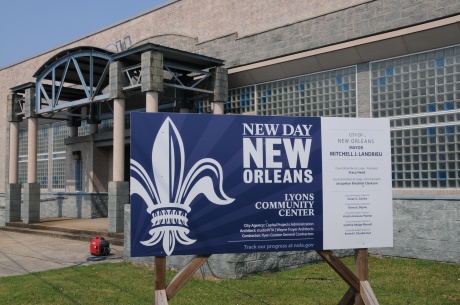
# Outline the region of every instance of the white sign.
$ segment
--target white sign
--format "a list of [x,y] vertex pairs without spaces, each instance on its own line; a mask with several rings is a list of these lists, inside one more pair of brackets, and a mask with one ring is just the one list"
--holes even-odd
[[379,247],[393,247],[393,226],[391,182],[391,148],[389,122],[387,119],[358,119],[336,118],[322,118],[323,191],[323,214],[328,218],[324,220],[324,249],[366,248]]

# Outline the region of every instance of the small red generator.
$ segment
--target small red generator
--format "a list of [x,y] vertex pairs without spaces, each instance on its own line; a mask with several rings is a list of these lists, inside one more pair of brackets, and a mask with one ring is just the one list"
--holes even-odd
[[96,236],[91,240],[90,245],[90,252],[92,255],[99,256],[103,255],[107,256],[109,255],[111,250],[109,246],[109,242],[104,239],[104,238],[100,236]]

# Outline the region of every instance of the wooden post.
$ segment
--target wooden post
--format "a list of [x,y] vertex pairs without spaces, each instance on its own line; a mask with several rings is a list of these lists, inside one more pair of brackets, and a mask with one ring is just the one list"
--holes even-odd
[[361,296],[363,300],[364,304],[369,305],[379,305],[379,304],[375,295],[368,281],[361,281],[360,284],[360,290]]
[[[368,249],[355,249],[354,251],[355,265],[355,274],[358,278],[360,282],[369,280],[368,279]],[[364,305],[364,303],[363,299],[361,295],[361,286],[358,293],[357,291],[355,294],[355,304],[358,305]]]
[[353,305],[354,303],[355,295],[355,291],[354,289],[350,287],[339,302],[338,305]]
[[169,300],[174,296],[176,292],[180,290],[181,288],[195,273],[207,260],[211,255],[197,255],[189,262],[187,266],[180,271],[170,282],[167,286],[166,291],[166,295]]
[[167,286],[166,283],[166,257],[164,256],[155,257],[155,275],[154,300],[153,305],[168,305],[168,301],[173,297],[175,293],[181,289],[181,288],[195,273],[206,261],[211,255],[197,255],[189,262],[187,266],[180,271],[171,281]]
[[317,250],[316,252],[321,256],[326,263],[328,263],[331,268],[352,288],[353,288],[355,292],[360,290],[360,286],[359,279],[354,275],[342,261],[329,250]]
[[377,305],[379,304],[368,281],[368,249],[355,249],[355,274],[353,274],[343,262],[329,250],[317,250],[316,252],[322,257],[325,262],[329,264],[332,268],[350,287],[338,304],[341,305],[352,305],[354,300],[355,305]]
[[154,284],[155,288],[154,297],[154,301],[153,305],[168,305],[168,302],[165,289],[166,287],[166,256],[156,256],[155,259],[155,282]]
[[[339,302],[338,305],[379,305],[379,304],[368,281],[368,249],[355,249],[355,275],[331,250],[318,250],[316,251],[322,258],[350,287]],[[197,255],[189,262],[187,266],[178,273],[167,286],[166,283],[166,256],[161,256],[155,257],[155,284],[154,301],[151,305],[168,305],[168,300],[170,300],[207,260],[212,255]]]

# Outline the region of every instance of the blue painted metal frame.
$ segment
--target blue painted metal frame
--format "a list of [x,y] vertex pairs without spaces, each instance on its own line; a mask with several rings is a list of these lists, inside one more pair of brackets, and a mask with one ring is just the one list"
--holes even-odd
[[[35,109],[37,115],[52,119],[66,119],[61,116],[64,112],[68,116],[83,116],[72,111],[79,106],[97,103],[97,117],[101,116],[101,102],[109,101],[109,94],[101,94],[102,87],[106,85],[110,63],[118,59],[132,65],[122,70],[129,81],[129,85],[122,90],[137,90],[141,88],[140,64],[131,64],[139,62],[143,52],[151,50],[161,52],[166,56],[163,65],[163,69],[171,74],[173,82],[165,82],[164,85],[175,89],[186,90],[209,95],[213,95],[214,91],[207,88],[197,88],[204,80],[209,80],[214,74],[207,69],[220,66],[225,63],[221,60],[148,43],[116,54],[106,50],[92,47],[79,47],[63,51],[48,60],[34,75],[36,79],[35,86],[36,90]],[[177,75],[189,75],[193,75],[191,84],[184,84]],[[174,102],[166,106],[170,107],[176,106]],[[110,104],[106,103],[110,110]]]
[[[106,78],[112,58],[109,54],[105,54],[101,52],[93,51],[84,51],[79,53],[70,54],[60,59],[48,67],[37,77],[36,86],[36,114],[42,114],[49,113],[64,109],[69,107],[88,104],[98,101],[102,101],[109,98],[109,94],[99,94],[104,80]],[[86,98],[60,104],[59,101],[69,68],[71,62],[74,66],[80,80],[80,84],[83,88]],[[95,57],[107,60],[107,62],[102,74],[96,86],[94,86],[94,59]],[[82,57],[89,57],[89,84],[86,84],[86,82],[80,67],[78,59]],[[50,99],[43,85],[43,81],[51,72],[51,80],[52,94]],[[61,77],[59,86],[56,91],[56,69],[65,63],[65,67]],[[42,97],[46,100],[47,104],[43,108]]]
[[[169,73],[177,84],[164,82],[164,86],[185,90],[193,91],[208,94],[213,94],[213,91],[204,89],[196,88],[202,82],[209,79],[213,74],[210,72],[180,65],[167,62],[164,62],[163,69]],[[123,90],[128,90],[137,89],[141,87],[141,65],[139,64],[137,65],[131,66],[123,69],[123,73],[127,78],[129,82],[129,86],[124,87]],[[196,78],[193,84],[187,85],[183,84],[181,80],[177,77],[177,73],[174,72],[174,69],[180,69],[181,71],[185,71],[195,73]]]

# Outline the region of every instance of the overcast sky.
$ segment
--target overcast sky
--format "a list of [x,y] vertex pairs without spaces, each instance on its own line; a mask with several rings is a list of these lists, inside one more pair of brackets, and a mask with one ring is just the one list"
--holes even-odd
[[171,0],[53,0],[0,0],[0,68],[4,67],[64,44],[83,36],[116,23],[163,4],[171,2]]

